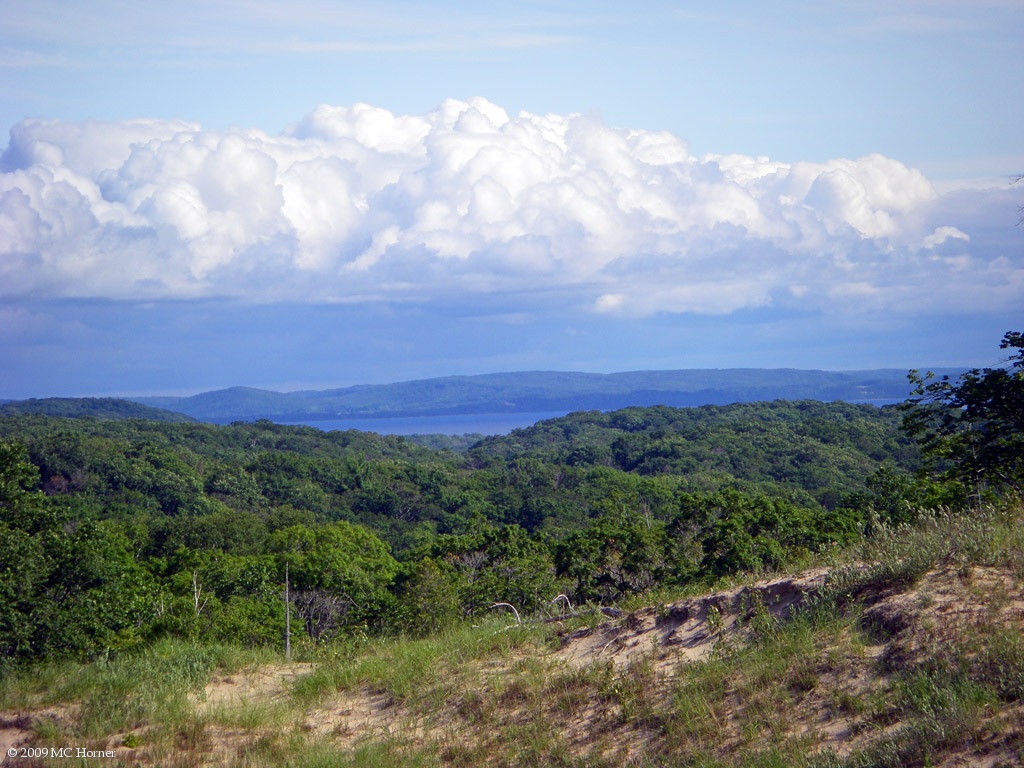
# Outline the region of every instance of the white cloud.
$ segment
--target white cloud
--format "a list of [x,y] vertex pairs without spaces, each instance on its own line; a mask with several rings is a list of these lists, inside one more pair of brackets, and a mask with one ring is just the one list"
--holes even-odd
[[944,226],[938,228],[931,234],[924,238],[922,245],[926,248],[932,249],[952,239],[966,241],[970,240],[969,236],[959,230],[955,227],[948,226]]
[[973,305],[1012,307],[1020,303],[1024,264],[977,211],[1006,190],[961,190],[955,207],[919,172],[882,155],[794,165],[738,155],[692,156],[685,141],[667,133],[613,128],[588,115],[513,115],[484,99],[445,102],[426,116],[400,116],[370,105],[321,106],[277,137],[253,130],[208,131],[191,122],[149,120],[72,123],[30,120],[14,126],[0,169],[0,294],[10,297],[174,298],[227,295],[262,301],[344,301],[416,299],[459,293],[469,297],[550,289],[595,312],[639,317],[657,312],[725,313],[780,304],[835,312]]

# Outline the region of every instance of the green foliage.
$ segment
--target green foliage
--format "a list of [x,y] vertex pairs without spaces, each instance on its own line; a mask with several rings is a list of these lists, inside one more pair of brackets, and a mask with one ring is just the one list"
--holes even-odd
[[981,500],[989,493],[1007,489],[1024,498],[1024,333],[1006,332],[999,347],[1016,351],[1010,358],[1008,367],[976,369],[966,372],[954,383],[948,375],[936,380],[931,372],[923,377],[913,370],[909,378],[916,386],[912,397],[905,404],[904,429],[920,442],[930,470],[943,480],[952,479],[971,489],[976,499]]
[[394,587],[395,599],[395,614],[393,621],[398,630],[413,637],[422,637],[433,634],[456,622],[463,612],[463,594],[465,579],[458,573],[454,564],[449,560],[425,557],[404,564]]
[[285,571],[291,583],[292,632],[300,642],[389,633],[427,634],[471,616],[477,621],[496,603],[510,603],[524,615],[549,609],[553,597],[610,603],[747,570],[773,569],[789,558],[854,539],[873,521],[889,524],[907,519],[920,496],[909,475],[917,463],[916,445],[899,434],[897,411],[844,403],[780,402],[681,409],[661,407],[575,413],[481,442],[463,453],[433,450],[401,438],[354,432],[328,432],[261,421],[223,426],[127,420],[68,419],[32,414],[0,417],[0,440],[16,441],[28,451],[6,447],[0,540],[1,639],[12,658],[97,654],[166,636],[274,646],[283,638]]
[[618,514],[609,513],[601,517],[585,530],[572,534],[557,547],[555,558],[558,574],[570,581],[570,595],[575,602],[592,601],[603,603],[613,603],[627,596],[644,592],[659,584],[678,583],[679,576],[692,575],[695,570],[690,563],[674,561],[665,524],[636,513]]
[[38,478],[22,447],[0,442],[0,650],[0,657],[8,660],[43,658],[68,655],[91,655],[108,649],[128,647],[136,643],[150,605],[153,587],[149,573],[139,566],[130,553],[127,540],[117,527],[103,522],[72,519],[66,510],[31,488]]
[[676,409],[663,407],[631,408],[609,413],[585,412],[538,424],[502,437],[489,438],[468,452],[473,458],[498,457],[519,462],[528,457],[579,468],[609,465],[634,475],[677,478],[685,491],[708,492],[731,486],[797,500],[808,506],[836,507],[848,493],[858,490],[883,460],[904,471],[917,468],[917,447],[899,433],[899,415],[896,409],[838,403],[776,402]]
[[344,522],[336,522],[311,528],[297,525],[275,531],[270,537],[269,548],[288,569],[296,607],[310,637],[323,640],[335,635],[344,628],[365,628],[374,623],[390,602],[389,588],[398,572],[398,564],[390,554],[387,545],[367,529]]
[[771,570],[780,566],[787,554],[795,550],[814,551],[825,547],[850,543],[860,535],[864,521],[857,512],[845,509],[814,512],[782,500],[762,495],[747,495],[732,491],[723,491],[715,494],[693,497],[687,504],[688,515],[704,517],[707,521],[703,543],[703,567],[711,574],[724,575],[747,571]]
[[107,398],[33,398],[26,400],[0,403],[0,414],[6,415],[19,414],[37,414],[67,418],[124,419],[145,419],[153,421],[180,422],[191,422],[195,420],[185,414],[144,405],[124,399]]
[[479,614],[498,602],[509,603],[526,612],[538,611],[559,593],[549,548],[541,541],[531,536],[518,525],[494,527],[479,520],[470,532],[459,535],[443,535],[436,538],[426,550],[425,557],[442,564],[463,615]]

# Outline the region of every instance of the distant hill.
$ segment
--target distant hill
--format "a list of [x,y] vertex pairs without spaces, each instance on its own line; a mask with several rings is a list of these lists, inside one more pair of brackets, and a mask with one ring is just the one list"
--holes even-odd
[[607,374],[568,372],[523,372],[444,377],[382,385],[363,385],[331,390],[283,393],[247,387],[236,387],[184,397],[139,397],[132,400],[143,405],[184,413],[196,419],[218,423],[247,420],[299,421],[551,411],[610,410],[633,406],[663,405],[681,407],[781,399],[860,402],[882,404],[905,400],[910,391],[905,369],[826,371],[787,369],[697,369],[669,371],[642,371]]
[[87,417],[110,420],[133,419],[168,422],[193,422],[195,419],[183,413],[149,406],[126,399],[110,398],[34,398],[25,400],[11,400],[0,402],[0,416],[23,414],[35,414],[71,418]]

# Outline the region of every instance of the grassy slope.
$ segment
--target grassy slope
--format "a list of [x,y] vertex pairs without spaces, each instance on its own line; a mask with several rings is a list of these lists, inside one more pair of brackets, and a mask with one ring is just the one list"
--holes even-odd
[[7,675],[0,683],[0,737],[46,748],[69,746],[115,750],[126,764],[296,766],[571,765],[836,766],[1019,765],[1024,758],[1024,611],[1024,512],[1017,510],[968,517],[939,514],[917,527],[885,532],[873,541],[793,568],[829,576],[788,619],[766,598],[735,602],[736,588],[700,600],[676,595],[612,621],[598,614],[518,625],[509,611],[500,609],[481,623],[418,640],[360,641],[300,650],[296,663],[237,649],[162,643],[139,655],[86,665],[60,664]]

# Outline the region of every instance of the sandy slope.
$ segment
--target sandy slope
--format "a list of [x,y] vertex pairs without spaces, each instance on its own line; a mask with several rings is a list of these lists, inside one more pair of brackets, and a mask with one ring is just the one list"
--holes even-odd
[[[911,587],[882,589],[856,596],[865,607],[860,624],[866,637],[855,654],[833,648],[807,661],[811,681],[793,697],[780,737],[805,736],[815,750],[829,748],[841,756],[900,726],[899,721],[866,725],[854,707],[837,705],[838,691],[850,702],[878,690],[890,670],[941,651],[941,645],[969,637],[982,622],[1024,630],[1024,590],[1009,571],[977,567],[959,570],[951,567],[930,572]],[[765,618],[783,621],[823,592],[830,575],[820,568],[792,577],[774,579],[643,610],[560,634],[560,647],[541,653],[536,661],[551,675],[603,665],[611,675],[626,675],[636,664],[646,664],[651,697],[668,697],[672,678],[687,664],[711,658],[718,651],[742,644]],[[425,713],[368,686],[342,691],[299,712],[289,698],[290,683],[313,670],[309,664],[274,665],[213,677],[193,702],[197,717],[219,711],[221,723],[232,719],[223,715],[241,708],[277,704],[292,713],[292,722],[280,727],[300,737],[346,749],[372,738],[398,736],[413,744],[442,743],[450,739],[493,738],[493,730],[524,721],[526,705],[509,695],[510,661],[476,669],[479,690],[448,698],[436,711]],[[951,751],[944,765],[1015,765],[1024,747],[1024,710],[1020,705],[992,713],[991,727],[967,750]],[[617,755],[624,761],[654,738],[625,725],[620,735],[606,705],[577,705],[563,731],[574,752],[584,755],[628,739],[632,746]],[[43,719],[73,733],[76,709],[71,707],[0,713],[0,754],[36,742]],[[256,739],[272,740],[278,735],[213,723],[193,764],[231,764]],[[743,742],[744,708],[757,706],[724,688],[727,699],[718,727],[723,755]],[[123,734],[111,734],[106,745],[128,764],[153,764],[145,748],[125,748]],[[488,709],[488,729],[474,729],[481,707]],[[3,765],[24,765],[23,759],[3,759]],[[145,743],[145,726],[141,727],[139,742]],[[605,734],[600,744],[593,734]]]

